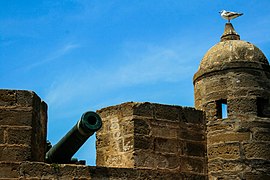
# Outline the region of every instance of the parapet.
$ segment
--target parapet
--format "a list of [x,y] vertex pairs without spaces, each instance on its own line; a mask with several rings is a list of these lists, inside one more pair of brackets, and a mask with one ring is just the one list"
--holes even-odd
[[20,162],[23,161],[38,161],[43,162],[45,157],[46,134],[47,132],[47,107],[46,103],[42,101],[35,93],[31,91],[17,90],[5,90],[1,89],[0,92],[0,161]]
[[105,108],[98,111],[103,121],[103,126],[97,133],[97,166],[89,166],[73,164],[59,164],[55,163],[49,164],[45,162],[47,121],[47,106],[33,91],[15,90],[0,90],[0,178],[9,179],[121,179],[207,179],[207,169],[205,127],[204,116],[202,112],[194,109],[185,107],[164,105],[152,103],[137,103],[131,102]]
[[206,151],[205,126],[203,112],[191,108],[150,103],[140,103],[130,102],[102,109],[98,111],[103,120],[103,127],[97,133],[97,166],[115,167],[122,168],[139,168],[155,170],[168,170],[185,174],[195,174],[202,175],[206,174],[207,168],[205,155]]

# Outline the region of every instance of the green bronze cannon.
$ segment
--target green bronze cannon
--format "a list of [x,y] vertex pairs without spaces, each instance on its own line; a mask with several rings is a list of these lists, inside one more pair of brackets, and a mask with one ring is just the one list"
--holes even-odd
[[81,118],[71,130],[60,140],[57,144],[50,148],[46,154],[46,162],[49,163],[60,163],[64,164],[65,163],[67,164],[72,162],[71,158],[79,149],[86,141],[89,137],[93,135],[96,131],[100,129],[102,125],[102,122],[100,117],[97,113],[90,111],[88,111],[83,114]]

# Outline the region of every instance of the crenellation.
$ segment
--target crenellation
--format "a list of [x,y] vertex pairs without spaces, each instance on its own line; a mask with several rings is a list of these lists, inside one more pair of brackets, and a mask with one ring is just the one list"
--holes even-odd
[[[105,148],[106,150],[97,152],[98,165],[113,167],[112,162],[118,161],[118,166],[124,167],[123,166],[129,159],[131,167],[151,169],[155,170],[160,169],[167,169],[173,171],[181,171],[180,166],[181,158],[200,158],[200,161],[205,163],[205,153],[206,148],[205,144],[206,140],[204,134],[205,126],[200,123],[204,121],[203,116],[203,113],[192,108],[185,108],[178,106],[173,106],[149,103],[136,103],[130,102],[131,105],[123,104],[117,106],[126,106],[133,107],[136,115],[132,114],[124,120],[120,118],[119,121],[123,122],[127,121],[130,128],[135,131],[126,130],[134,134],[130,134],[128,142],[128,152],[120,157],[111,156],[114,154],[120,154],[122,149],[113,150],[109,147]],[[111,124],[115,122],[114,116],[109,116],[110,118],[102,115],[107,115],[110,113],[104,113],[107,109],[102,109],[104,114],[101,114],[105,124]],[[97,134],[98,139],[97,148],[99,150],[100,139],[106,131],[101,129]],[[206,169],[203,167],[199,168],[194,168],[188,172],[197,173],[202,173],[201,169]],[[134,158],[122,159],[128,155]],[[117,107],[118,110],[123,110],[123,107]],[[120,125],[119,129],[122,129],[123,124],[118,124]],[[133,125],[129,123],[133,121]],[[192,134],[196,134],[193,138]],[[197,166],[203,165],[201,163]],[[104,160],[103,163],[100,159]],[[124,135],[120,135],[124,138]],[[112,144],[108,144],[110,147]]]
[[47,115],[48,105],[33,91],[0,89],[0,179],[151,179],[173,179],[209,179],[213,180],[222,179],[270,179],[270,67],[268,61],[262,52],[251,43],[241,40],[230,23],[226,23],[225,33],[219,42],[208,51],[203,58],[198,69],[193,78],[195,102],[195,108],[144,102],[128,102],[113,106],[107,107],[97,111],[102,119],[102,128],[96,132],[96,167],[75,164],[45,163],[47,129]]

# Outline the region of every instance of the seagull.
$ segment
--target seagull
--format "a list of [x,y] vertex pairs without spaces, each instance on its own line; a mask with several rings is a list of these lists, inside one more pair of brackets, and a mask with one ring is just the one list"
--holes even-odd
[[221,15],[221,17],[227,20],[228,20],[229,23],[230,21],[230,20],[238,17],[244,14],[242,13],[232,12],[224,10],[223,10],[219,12]]

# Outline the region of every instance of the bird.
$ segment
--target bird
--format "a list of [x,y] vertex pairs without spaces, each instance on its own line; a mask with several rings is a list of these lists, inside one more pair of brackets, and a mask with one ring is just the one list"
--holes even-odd
[[223,10],[219,12],[221,15],[221,17],[227,20],[228,20],[229,23],[230,21],[230,20],[238,17],[242,15],[243,15],[243,13],[233,12],[228,11],[224,10]]

